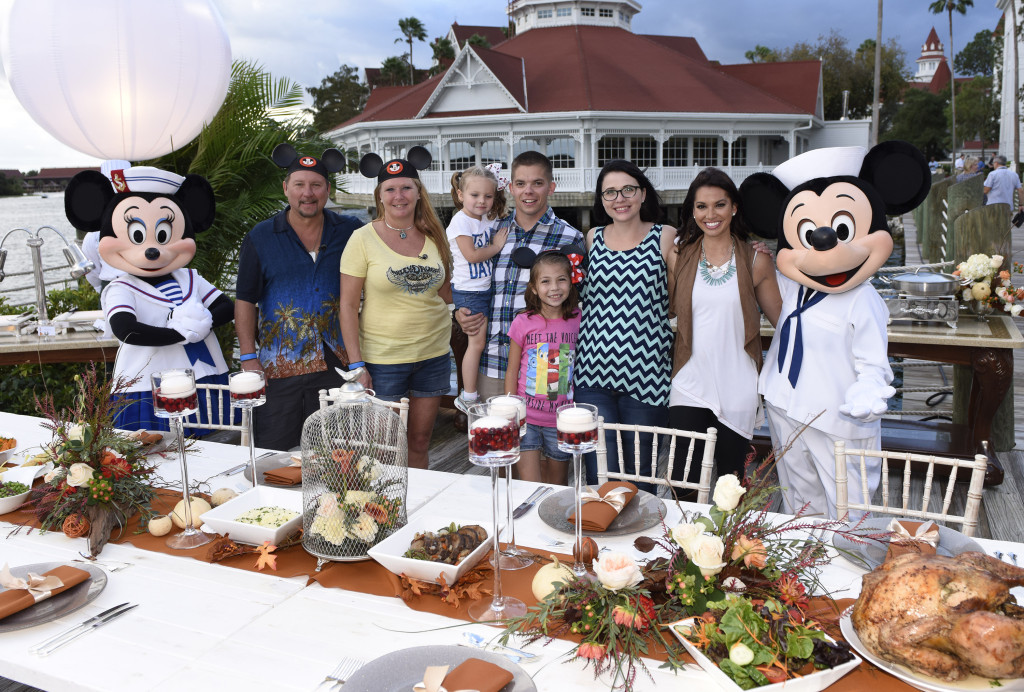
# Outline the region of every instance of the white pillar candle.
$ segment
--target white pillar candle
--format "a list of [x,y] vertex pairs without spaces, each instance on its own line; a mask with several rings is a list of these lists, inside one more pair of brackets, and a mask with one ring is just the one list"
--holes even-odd
[[260,374],[255,372],[240,372],[231,376],[229,383],[229,389],[232,394],[248,394],[257,391],[264,387],[264,381]]
[[511,423],[509,419],[496,415],[490,415],[478,419],[472,423],[471,430],[481,428],[487,429],[492,428],[502,428],[507,426]]
[[489,400],[491,404],[503,407],[509,407],[518,412],[520,419],[526,418],[526,401],[518,396],[504,395],[494,397]]
[[597,420],[590,410],[583,408],[570,407],[562,409],[558,412],[556,426],[558,431],[572,433],[577,433],[586,432],[597,428]]
[[162,378],[160,386],[160,395],[171,398],[182,397],[192,394],[195,389],[194,383],[191,378],[182,373],[174,373]]

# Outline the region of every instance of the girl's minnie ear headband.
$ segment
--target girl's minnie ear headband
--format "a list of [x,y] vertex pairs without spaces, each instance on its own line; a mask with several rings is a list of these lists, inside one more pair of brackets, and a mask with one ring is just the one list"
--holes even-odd
[[510,179],[502,174],[502,165],[499,163],[486,164],[485,168],[492,173],[498,182],[497,189],[499,191],[503,191],[509,187],[510,183]]
[[512,261],[517,265],[523,268],[531,268],[536,262],[538,257],[550,253],[558,254],[564,256],[569,260],[571,267],[571,283],[578,284],[584,279],[585,249],[575,244],[569,244],[557,249],[545,250],[538,254],[528,247],[521,247],[514,250],[511,254]]
[[421,146],[414,146],[408,151],[406,159],[394,159],[385,163],[378,154],[372,153],[365,154],[360,161],[359,170],[364,177],[371,178],[376,177],[379,184],[388,179],[400,177],[419,179],[417,171],[429,168],[432,162],[432,156],[428,150]]

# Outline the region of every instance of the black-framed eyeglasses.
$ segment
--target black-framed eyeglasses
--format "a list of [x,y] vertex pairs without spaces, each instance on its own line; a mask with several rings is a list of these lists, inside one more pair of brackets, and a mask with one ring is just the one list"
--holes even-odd
[[625,199],[629,199],[635,196],[640,188],[637,186],[627,185],[619,189],[608,188],[601,193],[602,198],[606,201],[614,201],[620,194]]

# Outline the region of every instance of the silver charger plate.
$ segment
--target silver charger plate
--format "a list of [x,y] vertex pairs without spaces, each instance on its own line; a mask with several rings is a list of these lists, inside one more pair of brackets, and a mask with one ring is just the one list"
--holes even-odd
[[[263,485],[268,487],[281,488],[291,490],[302,491],[302,483],[291,486],[269,484],[265,482],[264,477],[265,472],[291,465],[291,456],[293,452],[289,451],[276,453],[269,456],[255,459],[255,462],[258,480],[258,485]],[[252,481],[252,474],[248,461],[246,461],[246,466],[243,472],[244,478],[251,483]]]
[[513,673],[514,679],[499,692],[536,692],[537,688],[529,675],[519,666],[503,656],[477,649],[451,645],[436,645],[409,648],[383,655],[366,664],[350,677],[343,687],[345,692],[410,692],[416,683],[421,682],[426,668],[430,666],[448,665],[453,668],[471,658],[481,659]]
[[[889,538],[875,539],[864,538],[862,543],[857,543],[836,532],[832,540],[834,547],[841,551],[844,557],[862,563],[870,569],[878,567],[884,561],[888,551]],[[937,550],[938,555],[952,556],[971,551],[985,552],[977,542],[957,531],[937,524],[939,531],[939,543]],[[871,533],[886,532],[893,518],[870,518],[863,521],[857,529]]]
[[[86,571],[90,574],[90,578],[59,594],[0,620],[0,633],[29,628],[52,621],[78,610],[94,600],[103,590],[107,583],[107,574],[97,566],[83,563],[72,566]],[[48,571],[67,564],[63,562],[29,564],[10,568],[12,575],[21,578],[26,578],[29,572],[41,575]],[[7,591],[2,586],[0,592]]]
[[[653,494],[640,490],[633,499],[611,523],[606,531],[600,532],[583,530],[583,535],[595,537],[636,533],[647,529],[659,524],[666,513],[664,502]],[[575,490],[571,488],[550,495],[542,501],[538,509],[539,516],[548,526],[566,533],[575,533],[575,523],[568,520],[575,508]]]

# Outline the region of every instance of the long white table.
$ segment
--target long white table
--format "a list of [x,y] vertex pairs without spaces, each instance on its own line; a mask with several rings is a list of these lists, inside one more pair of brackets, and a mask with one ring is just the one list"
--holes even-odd
[[[237,690],[312,690],[343,656],[370,659],[412,646],[459,643],[465,630],[493,637],[495,628],[411,610],[401,600],[306,584],[306,577],[280,578],[269,572],[255,573],[123,545],[106,545],[99,559],[132,563],[132,567],[109,574],[108,587],[88,606],[60,620],[26,630],[0,634],[0,675],[53,692],[64,690],[94,690],[101,692],[192,689],[225,692]],[[487,477],[409,470],[408,514],[471,516],[489,526],[491,485]],[[0,561],[14,565],[75,559],[85,547],[85,539],[69,539],[59,532],[8,535],[10,525],[0,524]],[[529,649],[543,655],[538,663],[522,664],[541,690],[605,690],[580,663],[562,663],[571,644],[557,641],[549,645],[534,644]],[[125,600],[141,605],[130,613],[43,658],[27,654],[28,647]],[[248,448],[200,442],[189,461],[190,477],[203,480],[248,458]],[[651,662],[652,681],[641,675],[635,689],[718,689],[704,672],[690,669],[676,674],[657,669],[658,662]],[[822,583],[837,597],[856,597],[863,571],[840,557],[823,570]],[[39,426],[40,419],[0,413],[0,432],[14,432],[21,448],[48,441],[51,435]],[[535,509],[515,523],[518,543],[542,549],[546,537],[572,540],[543,523]],[[601,538],[600,545],[643,557],[632,548],[634,536]],[[989,551],[1024,553],[1024,545],[978,540]],[[512,487],[516,505],[536,489],[536,484],[516,481]],[[178,479],[178,462],[172,457],[161,464],[160,473],[167,481]],[[240,474],[227,479],[213,477],[211,487],[247,487]],[[681,509],[669,503],[665,523],[671,527],[681,519]],[[700,510],[699,505],[682,505],[688,510]]]

